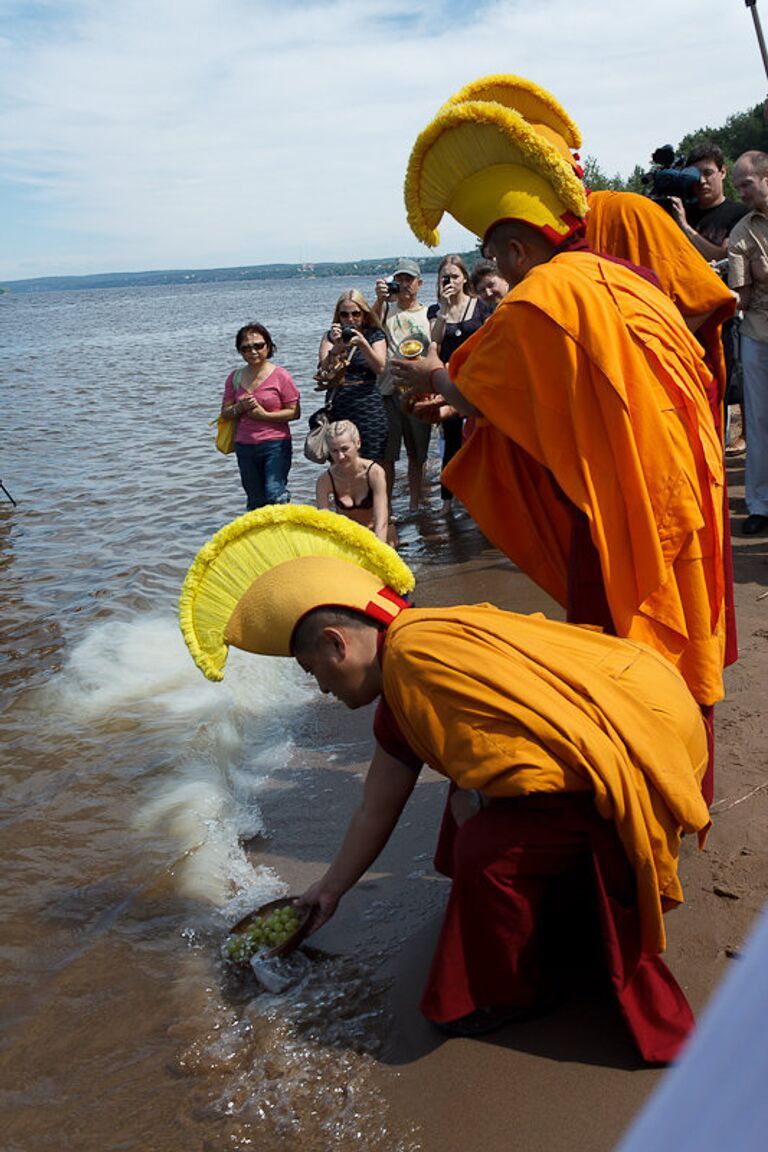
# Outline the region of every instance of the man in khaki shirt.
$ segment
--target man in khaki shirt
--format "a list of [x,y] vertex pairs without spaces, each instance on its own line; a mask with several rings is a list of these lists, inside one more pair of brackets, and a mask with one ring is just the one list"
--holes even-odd
[[743,535],[755,535],[768,529],[768,154],[750,150],[740,156],[733,169],[733,183],[742,200],[751,211],[733,227],[729,237],[729,286],[737,291],[744,316],[741,328],[741,354],[744,377],[744,400],[747,448],[745,486],[748,515],[742,526]]

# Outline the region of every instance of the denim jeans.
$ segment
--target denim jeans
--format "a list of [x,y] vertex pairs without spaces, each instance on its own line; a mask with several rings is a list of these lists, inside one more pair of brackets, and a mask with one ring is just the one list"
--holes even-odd
[[288,502],[287,480],[292,458],[292,442],[290,438],[266,441],[253,444],[235,443],[235,449],[243,488],[247,497],[247,510],[249,511],[271,504]]

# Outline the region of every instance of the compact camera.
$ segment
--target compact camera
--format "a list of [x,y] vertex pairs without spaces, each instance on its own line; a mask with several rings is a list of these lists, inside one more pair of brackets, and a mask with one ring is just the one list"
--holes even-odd
[[443,274],[441,277],[441,284],[443,287],[448,286],[451,282],[451,276],[448,274]]
[[341,329],[341,338],[344,343],[348,343],[355,334],[357,330],[351,326],[343,326]]
[[400,292],[400,284],[392,278],[387,281],[388,294],[390,297],[395,296]]

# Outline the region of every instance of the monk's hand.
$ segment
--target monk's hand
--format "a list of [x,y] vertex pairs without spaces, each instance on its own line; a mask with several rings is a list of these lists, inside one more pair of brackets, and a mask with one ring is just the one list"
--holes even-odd
[[410,393],[431,394],[435,392],[435,385],[431,374],[438,369],[442,369],[443,365],[438,355],[436,343],[432,342],[425,356],[414,359],[394,358],[390,361],[390,369],[397,385],[402,393]]
[[336,910],[342,894],[329,888],[323,879],[311,886],[300,896],[297,902],[298,907],[310,910],[307,935],[313,934],[332,917]]

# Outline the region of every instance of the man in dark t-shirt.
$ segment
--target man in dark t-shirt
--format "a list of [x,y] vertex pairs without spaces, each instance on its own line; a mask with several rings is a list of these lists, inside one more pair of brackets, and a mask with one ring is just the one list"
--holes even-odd
[[688,216],[691,224],[698,234],[708,240],[713,244],[719,246],[722,237],[727,237],[734,226],[745,214],[743,205],[724,198],[720,203],[710,208],[702,209],[700,205],[688,211]]
[[672,198],[673,210],[680,226],[697,249],[709,262],[727,258],[728,236],[735,223],[745,215],[745,205],[725,198],[724,183],[726,172],[725,158],[720,148],[711,141],[695,146],[687,156],[686,166],[698,168],[702,178],[696,190],[696,204],[687,208],[679,198]]
[[[726,198],[724,188],[726,169],[725,158],[720,148],[714,142],[703,142],[690,151],[686,159],[687,166],[699,168],[701,179],[696,189],[696,204],[686,208],[680,199],[673,198],[673,210],[682,229],[699,252],[710,262],[726,260],[728,255],[728,237],[734,226],[748,211],[745,205]],[[737,333],[732,320],[723,325],[722,337],[725,356],[727,385],[725,402],[727,408],[742,401],[737,368]],[[743,453],[745,446],[743,434],[732,440],[727,434],[729,456]],[[745,426],[742,408],[742,428]]]

